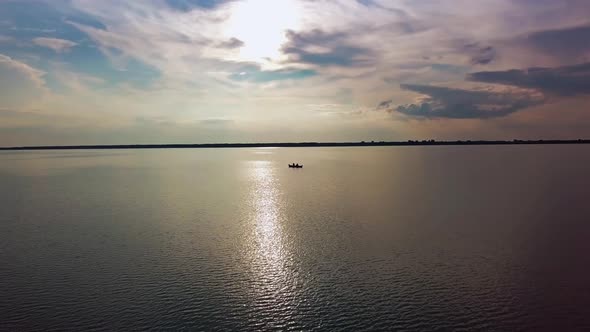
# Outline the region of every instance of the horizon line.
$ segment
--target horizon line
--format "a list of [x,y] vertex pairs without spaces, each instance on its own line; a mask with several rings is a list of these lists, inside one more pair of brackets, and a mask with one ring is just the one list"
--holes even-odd
[[273,147],[346,147],[369,146],[437,146],[460,145],[531,145],[554,144],[590,144],[590,139],[549,140],[545,139],[531,140],[522,140],[518,139],[508,140],[445,140],[439,141],[431,139],[432,140],[383,141],[334,142],[291,142],[259,143],[180,143],[158,144],[104,144],[82,145],[20,146],[0,147],[0,151],[29,150],[62,150],[107,149],[140,149],[191,148],[240,148]]

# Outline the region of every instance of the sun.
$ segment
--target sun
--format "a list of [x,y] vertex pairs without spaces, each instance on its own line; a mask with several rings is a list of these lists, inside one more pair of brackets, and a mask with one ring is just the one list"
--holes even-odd
[[281,54],[280,50],[286,39],[285,32],[290,29],[294,30],[298,29],[301,22],[301,16],[302,9],[300,4],[295,0],[247,0],[234,3],[231,11],[229,20],[226,27],[226,32],[227,36],[237,38],[245,44],[239,49],[239,59],[245,61],[266,62],[270,59],[277,59]]

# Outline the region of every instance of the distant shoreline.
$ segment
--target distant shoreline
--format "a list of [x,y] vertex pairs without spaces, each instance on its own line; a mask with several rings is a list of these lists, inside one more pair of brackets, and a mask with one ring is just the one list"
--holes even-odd
[[349,147],[382,146],[448,146],[481,145],[540,145],[547,144],[551,145],[560,144],[590,144],[590,140],[584,139],[579,139],[575,140],[513,140],[509,141],[501,140],[474,140],[452,141],[437,141],[433,140],[413,141],[383,141],[345,142],[310,142],[288,143],[222,143],[200,144],[140,144],[118,145],[81,145],[59,146],[34,146],[0,147],[0,151],[31,150],[76,150],[121,149],[188,149],[211,148],[253,148],[276,147]]

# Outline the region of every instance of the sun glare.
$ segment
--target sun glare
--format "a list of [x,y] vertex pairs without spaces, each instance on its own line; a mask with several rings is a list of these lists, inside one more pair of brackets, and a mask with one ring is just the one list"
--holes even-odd
[[290,29],[297,29],[301,19],[301,9],[299,4],[294,0],[247,0],[242,2],[238,2],[233,6],[226,32],[228,36],[237,38],[244,42],[244,46],[240,49],[239,54],[241,60],[264,62],[268,59],[275,59],[279,57],[282,44],[286,41],[285,32]]

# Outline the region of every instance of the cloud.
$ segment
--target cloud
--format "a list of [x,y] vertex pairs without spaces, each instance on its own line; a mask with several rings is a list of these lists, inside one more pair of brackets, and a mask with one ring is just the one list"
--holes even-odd
[[434,119],[446,118],[455,119],[485,119],[503,117],[526,108],[540,104],[543,100],[543,96],[533,91],[526,91],[506,90],[502,91],[486,90],[467,90],[425,85],[413,85],[407,84],[400,87],[423,95],[416,103],[394,106],[391,100],[381,102],[376,109],[401,113],[408,116],[421,118]]
[[586,61],[590,60],[590,29],[590,25],[577,26],[561,29],[555,29],[539,31],[529,34],[524,38],[520,38],[515,42],[528,44],[533,50],[565,61],[573,62]]
[[314,70],[285,69],[264,71],[256,66],[251,66],[242,69],[238,72],[231,74],[230,79],[237,81],[266,82],[285,80],[298,80],[312,77],[318,75]]
[[371,51],[368,49],[352,45],[346,41],[348,35],[343,32],[328,33],[318,29],[307,32],[303,32],[287,31],[288,42],[283,46],[283,53],[287,55],[290,63],[298,63],[322,66],[340,66],[345,67],[366,66],[374,63],[374,57]]
[[[296,130],[314,125],[315,133],[324,134],[324,124],[329,122],[334,132],[348,139],[364,138],[378,127],[387,133],[402,130],[409,135],[418,126],[434,128],[439,121],[382,121],[397,113],[395,119],[460,118],[503,118],[508,124],[516,117],[536,117],[539,111],[518,112],[528,106],[545,101],[544,107],[560,110],[552,95],[585,90],[585,86],[573,81],[584,73],[556,73],[559,66],[585,62],[589,4],[587,0],[415,0],[292,0],[277,1],[255,0],[156,0],[142,1],[94,0],[42,1],[60,7],[59,15],[47,16],[46,8],[34,11],[17,1],[0,1],[0,21],[8,19],[2,34],[14,38],[15,42],[0,44],[7,54],[37,53],[27,61],[48,71],[46,79],[55,93],[33,106],[45,114],[65,113],[88,116],[89,126],[106,128],[127,123],[136,117],[159,120],[153,126],[173,122],[197,124],[200,119],[220,119],[237,120],[232,130],[246,121],[256,135],[266,127],[284,126]],[[14,71],[27,88],[9,90],[5,81],[2,90],[19,96],[19,101],[0,107],[23,108],[39,90],[24,72],[2,64],[2,78]],[[50,43],[69,73],[60,73],[46,49],[17,46],[49,34],[63,41],[80,42],[79,46]],[[359,125],[358,136],[349,133],[340,121],[327,118],[343,113],[370,109],[384,99],[393,99],[379,105],[382,112],[370,112],[346,121],[362,123],[366,117],[376,117],[370,126]],[[549,87],[547,76],[537,77],[522,68],[547,67],[567,88]],[[475,72],[469,80],[513,85],[507,88],[493,85],[485,90],[466,88],[465,74]],[[489,71],[517,68],[516,78],[502,72],[494,77],[479,74],[483,65]],[[161,139],[144,125],[136,134],[151,139]],[[463,123],[480,123],[476,121],[446,121],[449,134]],[[325,111],[313,112],[308,105],[339,105],[317,107]],[[557,111],[555,117],[544,119],[549,124],[561,115]],[[285,137],[282,129],[277,131],[277,140]],[[174,128],[165,127],[165,132],[176,135]],[[326,122],[316,126],[317,119],[325,117]],[[101,82],[81,74],[101,77]],[[198,131],[191,127],[187,137]],[[65,119],[64,127],[75,120]],[[0,104],[7,100],[1,92]]]
[[0,108],[13,109],[21,109],[27,106],[33,101],[39,98],[45,91],[45,84],[43,78],[44,73],[22,62],[16,60],[4,55],[0,54],[0,77],[10,79],[0,79]]
[[[225,6],[204,9],[199,6],[187,11],[172,9],[162,2],[122,2],[111,0],[97,1],[79,1],[74,3],[77,9],[99,20],[105,27],[101,28],[69,21],[70,24],[89,36],[97,46],[115,65],[119,67],[131,58],[156,69],[167,79],[190,81],[197,81],[201,84],[213,83],[208,75],[210,62],[226,60],[236,53],[235,49],[243,45],[239,39],[220,34],[221,28],[228,16]],[[189,1],[177,1],[178,6]],[[118,11],[112,11],[115,6]],[[192,5],[197,1],[190,1]]]
[[482,46],[478,43],[471,43],[463,45],[463,51],[470,55],[471,59],[470,63],[473,65],[486,65],[491,63],[496,57],[497,53],[494,47],[490,46]]
[[468,79],[472,81],[510,85],[525,88],[539,89],[546,93],[564,96],[571,96],[581,94],[590,94],[590,62],[577,65],[552,68],[531,68],[524,70],[520,70],[516,69],[504,71],[498,71],[478,72],[468,75]]
[[38,37],[33,39],[33,41],[36,45],[52,49],[53,50],[58,53],[64,53],[70,51],[74,46],[78,45],[77,43],[67,40],[55,38]]
[[218,45],[216,45],[220,48],[231,49],[239,48],[243,46],[244,46],[244,42],[234,37],[233,37],[229,39],[229,40],[218,43]]

